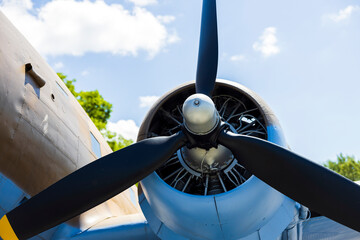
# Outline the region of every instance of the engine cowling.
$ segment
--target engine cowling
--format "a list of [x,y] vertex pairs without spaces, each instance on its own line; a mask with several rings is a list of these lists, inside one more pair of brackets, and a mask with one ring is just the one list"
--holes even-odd
[[[299,205],[263,182],[253,175],[242,166],[227,148],[220,145],[216,148],[207,149],[182,147],[160,168],[142,181],[139,193],[139,202],[143,212],[154,232],[162,239],[276,239],[297,216]],[[258,95],[241,85],[225,80],[217,80],[212,99],[217,109],[222,121],[226,123],[231,131],[268,140],[283,147],[287,147],[278,121],[270,109]],[[159,99],[150,110],[140,128],[138,141],[143,139],[161,135],[170,135],[180,130],[183,122],[182,105],[187,97],[195,93],[195,83],[187,83],[167,93]]]

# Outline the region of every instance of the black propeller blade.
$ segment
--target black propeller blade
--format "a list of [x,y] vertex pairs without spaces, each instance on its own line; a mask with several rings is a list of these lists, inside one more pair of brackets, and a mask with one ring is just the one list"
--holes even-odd
[[[15,233],[18,239],[27,239],[70,219],[118,194],[154,171],[159,167],[178,149],[185,143],[186,138],[182,132],[170,137],[162,137],[147,139],[121,150],[108,155],[74,172],[51,186],[7,214],[0,220],[0,224],[5,224],[11,234]],[[197,71],[196,78],[196,89],[197,93],[202,93],[211,96],[215,83],[217,71],[218,55],[217,21],[216,16],[216,0],[204,0],[203,4],[199,50]]]
[[[6,227],[5,232],[9,234],[9,239],[13,239],[14,233],[18,239],[27,239],[70,219],[103,202],[116,195],[142,179],[157,169],[176,151],[185,144],[186,140],[184,133],[180,132],[170,137],[159,137],[147,139],[101,158],[72,173],[43,191],[7,214],[0,221],[0,227]],[[252,173],[271,186],[289,197],[326,216],[355,230],[360,231],[360,187],[343,177],[327,169],[272,143],[256,138],[224,132],[220,133],[218,139],[219,143],[229,148],[240,162]],[[215,84],[218,61],[218,41],[216,7],[216,0],[204,0],[203,4],[199,50],[196,78],[196,92],[204,94],[211,97]]]
[[185,143],[186,138],[181,131],[169,137],[159,137],[146,139],[130,146],[108,155],[97,160],[72,173],[30,199],[18,207],[6,214],[8,220],[13,231],[19,239],[27,239],[70,219],[90,209],[114,196],[128,188],[154,171],[164,163],[177,150]]
[[203,3],[201,25],[201,30],[199,48],[198,61],[196,77],[196,92],[204,94],[210,97],[212,93],[215,83],[217,73],[218,61],[218,35],[217,28],[216,5],[216,0],[204,0]]
[[230,133],[223,131],[218,138],[219,143],[229,148],[244,167],[256,176],[274,188],[296,201],[340,223],[360,232],[360,187],[351,181],[334,172],[329,170],[290,151],[269,142],[256,138]]

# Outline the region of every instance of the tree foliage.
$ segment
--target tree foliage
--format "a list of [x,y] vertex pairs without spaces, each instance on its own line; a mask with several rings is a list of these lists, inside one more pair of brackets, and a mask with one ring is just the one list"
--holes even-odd
[[76,79],[68,80],[66,75],[65,75],[61,73],[57,73],[57,74],[61,80],[62,80],[73,95],[77,98],[78,93],[75,90],[74,82],[76,82]]
[[122,137],[122,136],[108,130],[104,132],[103,133],[104,137],[106,138],[109,145],[113,151],[116,151],[132,144],[133,142],[130,138],[129,140]]
[[105,129],[112,110],[112,106],[113,105],[108,102],[99,94],[98,90],[93,90],[95,91],[80,91],[78,94],[78,98],[77,98],[80,104],[88,114],[98,129],[101,130]]
[[74,82],[76,82],[76,79],[68,80],[66,75],[62,74],[63,73],[58,73],[58,75],[64,82],[68,88],[78,101],[87,113],[96,126],[100,130],[105,130],[107,122],[110,116],[112,109],[112,104],[106,101],[100,94],[98,90],[90,91],[84,91],[76,92],[75,89]]
[[328,160],[324,165],[326,167],[336,172],[353,181],[357,181],[360,180],[360,161],[356,161],[354,156],[350,156],[341,154],[337,156],[337,161],[332,161]]
[[112,109],[112,104],[106,101],[100,94],[98,90],[90,91],[84,91],[76,92],[74,84],[76,81],[76,79],[69,80],[66,75],[60,73],[56,73],[59,77],[65,84],[89,116],[96,126],[107,140],[110,147],[115,151],[127,146],[133,143],[133,140],[128,140],[124,138],[120,135],[110,131],[106,129],[107,122],[111,115]]

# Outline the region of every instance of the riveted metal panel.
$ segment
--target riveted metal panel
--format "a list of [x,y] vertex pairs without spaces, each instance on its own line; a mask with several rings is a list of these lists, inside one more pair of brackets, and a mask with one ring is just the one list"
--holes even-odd
[[[223,239],[215,204],[213,196],[199,196],[186,194],[172,188],[160,179],[157,174],[153,173],[141,182],[146,199],[139,204],[143,209],[143,202],[147,201],[156,217],[168,227],[172,231],[187,238],[194,239]],[[154,233],[160,229],[153,229]],[[144,210],[145,217],[147,217],[147,215]],[[151,191],[147,191],[148,188]]]

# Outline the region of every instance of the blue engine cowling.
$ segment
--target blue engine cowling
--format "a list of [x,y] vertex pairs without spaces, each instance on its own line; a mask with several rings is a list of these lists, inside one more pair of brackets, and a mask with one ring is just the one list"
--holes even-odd
[[[226,187],[220,179],[223,188],[213,194],[203,194],[199,191],[188,192],[184,191],[188,183],[183,187],[179,188],[170,184],[159,170],[141,181],[141,186],[139,194],[139,202],[143,212],[154,232],[162,239],[277,239],[288,226],[297,221],[299,205],[252,175],[239,185],[230,186],[232,181]],[[253,104],[259,111],[256,120],[260,119],[259,124],[266,128],[266,134],[262,138],[284,147],[287,147],[278,121],[267,105],[254,93],[240,84],[224,80],[217,80],[213,96],[235,97],[243,102],[246,110],[246,105]],[[169,114],[160,113],[166,111],[171,112],[173,107],[168,107],[181,104],[186,97],[194,93],[194,83],[188,83],[164,95],[151,109],[145,119],[140,129],[138,139],[139,140],[153,136],[158,129],[166,128],[166,122],[162,116]],[[184,167],[189,170],[189,177],[193,173],[199,178],[204,177],[199,175],[189,167]],[[255,118],[248,117],[245,121],[255,122]],[[241,121],[236,117],[234,121]]]

